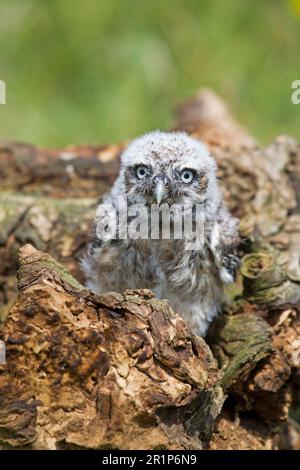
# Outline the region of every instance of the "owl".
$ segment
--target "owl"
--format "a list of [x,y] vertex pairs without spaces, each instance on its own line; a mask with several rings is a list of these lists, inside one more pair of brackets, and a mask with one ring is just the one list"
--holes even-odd
[[[239,262],[236,252],[239,240],[237,228],[238,220],[231,216],[223,200],[216,174],[217,166],[215,161],[203,144],[182,132],[169,132],[153,131],[134,140],[122,154],[119,174],[109,194],[104,197],[99,205],[93,227],[93,234],[81,263],[86,279],[86,286],[96,293],[111,291],[122,292],[126,289],[150,288],[158,298],[167,299],[175,311],[181,315],[189,324],[194,333],[202,336],[206,334],[209,324],[220,311],[224,298],[224,284],[234,281]],[[97,227],[107,228],[113,217],[118,217],[118,223],[130,225],[134,219],[134,207],[138,207],[142,222],[150,222],[143,235],[128,236],[128,230],[121,236],[121,229],[112,236],[99,236]],[[170,236],[160,236],[162,227],[161,217],[156,217],[159,226],[154,237],[150,234],[151,218],[158,213],[169,215],[170,227]],[[191,219],[190,229],[176,237],[173,232],[175,220],[186,221],[185,208]],[[191,243],[191,230],[202,242],[196,246]],[[126,203],[127,210],[121,214],[120,201]],[[197,224],[196,216],[198,212],[201,223]]]

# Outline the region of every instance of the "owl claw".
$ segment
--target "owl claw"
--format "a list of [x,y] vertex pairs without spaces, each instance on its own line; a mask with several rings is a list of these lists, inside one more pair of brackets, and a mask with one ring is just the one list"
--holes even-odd
[[[237,271],[240,265],[240,261],[238,257],[236,255],[232,254],[226,254],[222,259],[222,267],[220,271],[221,277],[221,279],[225,282],[233,282],[236,278]],[[232,280],[227,280],[227,279],[231,279]],[[225,279],[222,278],[224,277]]]

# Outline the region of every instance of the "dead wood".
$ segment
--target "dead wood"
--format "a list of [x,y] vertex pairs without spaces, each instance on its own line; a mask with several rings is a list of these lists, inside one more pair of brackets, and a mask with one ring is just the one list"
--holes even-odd
[[[238,281],[229,291],[230,303],[212,326],[207,340],[219,364],[219,369],[204,341],[196,339],[166,304],[153,299],[149,291],[113,293],[98,297],[83,289],[78,260],[85,246],[98,197],[108,190],[118,173],[120,152],[127,144],[102,147],[80,146],[59,150],[46,150],[27,145],[4,142],[0,143],[0,316],[7,317],[2,333],[8,347],[8,362],[1,370],[0,440],[3,446],[45,448],[85,447],[150,448],[292,448],[298,446],[296,420],[288,421],[288,414],[299,420],[300,350],[300,148],[292,138],[281,136],[265,148],[259,147],[251,136],[234,121],[219,98],[206,89],[179,109],[176,128],[186,130],[209,145],[217,161],[225,198],[231,210],[240,220],[242,268]],[[17,253],[25,243],[32,243],[40,252],[27,248],[22,251],[19,279],[20,291],[16,300]],[[63,267],[41,251],[51,254]],[[223,408],[224,392],[228,397]]]
[[224,397],[219,382],[221,375],[214,358],[204,340],[192,335],[181,318],[174,314],[166,302],[154,299],[150,291],[127,291],[123,294],[109,293],[99,297],[86,290],[61,266],[48,255],[35,250],[30,244],[21,250],[18,280],[20,292],[10,311],[1,336],[7,345],[7,364],[2,366],[0,378],[0,440],[3,446],[30,446],[36,449],[79,448],[163,449],[199,449],[211,434],[213,423],[223,403]]

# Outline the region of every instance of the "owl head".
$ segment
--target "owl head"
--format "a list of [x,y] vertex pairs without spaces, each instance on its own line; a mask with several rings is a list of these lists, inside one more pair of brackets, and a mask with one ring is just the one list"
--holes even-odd
[[119,178],[115,186],[115,192],[126,196],[129,203],[138,204],[188,204],[203,203],[217,192],[216,163],[203,144],[182,132],[167,132],[155,131],[144,135],[133,141],[123,153],[121,159],[121,166]]

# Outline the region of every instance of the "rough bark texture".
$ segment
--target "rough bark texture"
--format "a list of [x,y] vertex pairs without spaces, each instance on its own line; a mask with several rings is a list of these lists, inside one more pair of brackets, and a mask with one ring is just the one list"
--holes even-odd
[[[127,144],[102,147],[84,146],[52,151],[6,142],[0,144],[0,317],[6,320],[1,333],[7,344],[7,364],[2,366],[0,377],[0,441],[2,446],[45,448],[182,448],[262,449],[299,447],[300,391],[300,149],[292,138],[281,136],[265,148],[260,148],[251,136],[234,121],[221,100],[208,90],[203,90],[193,99],[179,107],[175,129],[184,129],[206,142],[216,158],[225,198],[231,210],[240,220],[242,266],[238,280],[228,291],[230,301],[210,330],[207,341],[219,365],[219,369],[205,342],[194,337],[180,318],[174,315],[166,303],[153,299],[149,291],[113,293],[98,297],[85,290],[79,282],[83,281],[77,262],[86,242],[98,197],[108,190],[118,172],[120,152]],[[27,247],[21,251],[20,291],[16,299],[17,252],[25,243],[32,243],[40,252]],[[42,251],[51,254],[63,267]]]
[[20,292],[10,311],[2,336],[7,345],[8,363],[2,368],[0,392],[0,441],[7,446],[31,445],[35,449],[47,449],[72,447],[99,448],[199,449],[211,434],[213,423],[223,404],[223,391],[218,383],[221,375],[216,362],[204,340],[192,335],[181,318],[175,315],[165,301],[156,300],[150,291],[126,291],[123,295],[115,293],[97,296],[86,290],[60,265],[48,255],[35,250],[30,244],[21,249],[20,269],[18,277]]
[[18,264],[17,254],[20,247],[27,243],[31,243],[38,249],[49,252],[64,264],[77,279],[82,280],[82,276],[78,266],[78,261],[88,237],[90,230],[90,224],[95,212],[96,200],[91,198],[49,199],[44,197],[2,193],[0,197],[0,220],[2,219],[0,230],[0,319],[5,317],[8,309],[15,297],[17,285],[15,276]]
[[12,190],[19,191],[25,194],[34,194],[57,198],[76,197],[97,197],[109,189],[118,171],[118,156],[125,145],[99,146],[72,146],[59,150],[52,150],[40,148],[30,145],[7,141],[0,141],[0,154],[1,166],[0,170],[1,190]]

